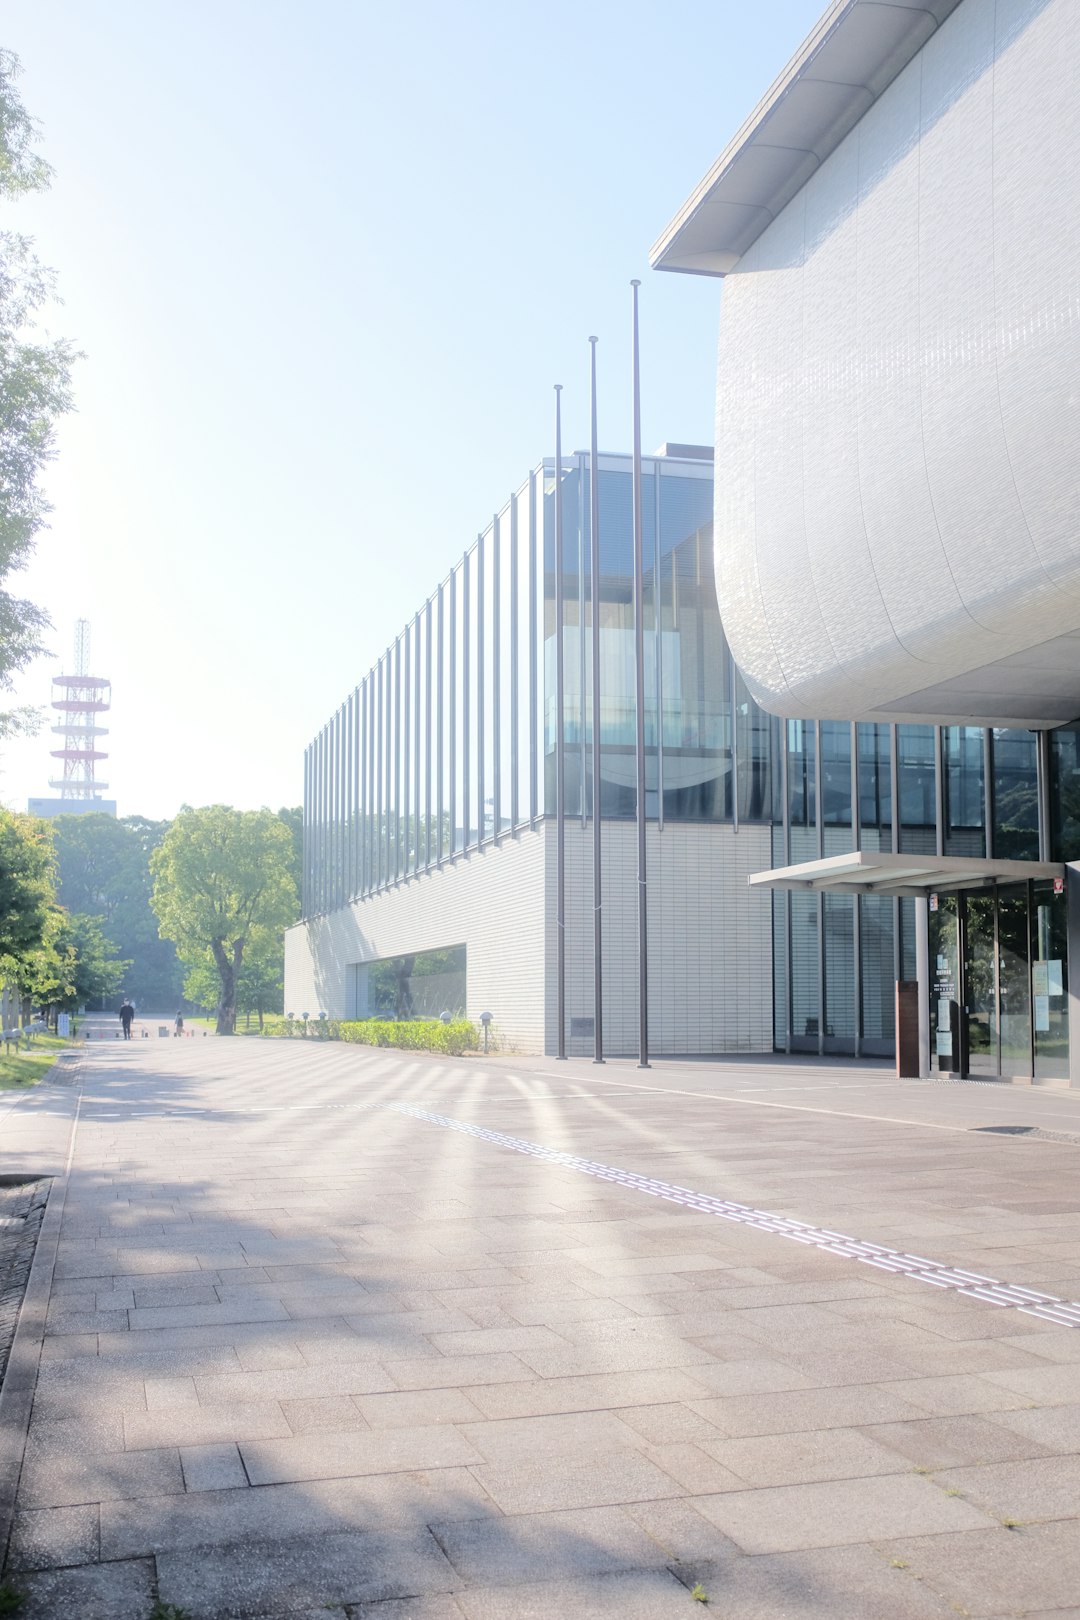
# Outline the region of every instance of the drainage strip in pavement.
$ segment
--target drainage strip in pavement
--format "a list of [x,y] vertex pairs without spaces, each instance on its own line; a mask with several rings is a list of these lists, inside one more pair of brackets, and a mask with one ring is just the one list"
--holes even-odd
[[942,1288],[1070,1327],[1080,1327],[1080,1304],[984,1276],[833,1231],[615,1167],[423,1109],[403,1102],[368,1105],[448,1128],[547,1162],[760,1230]]

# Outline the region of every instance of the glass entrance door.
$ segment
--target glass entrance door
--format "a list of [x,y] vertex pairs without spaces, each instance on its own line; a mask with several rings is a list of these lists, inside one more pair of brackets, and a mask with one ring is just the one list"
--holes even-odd
[[997,1076],[999,1072],[999,1041],[995,909],[995,895],[989,892],[964,895],[962,1014],[963,1048],[967,1061],[961,1071],[974,1076]]
[[997,892],[998,1016],[999,1038],[999,1072],[1003,1077],[1030,1078],[1033,1072],[1029,900],[1027,883],[1001,887]]

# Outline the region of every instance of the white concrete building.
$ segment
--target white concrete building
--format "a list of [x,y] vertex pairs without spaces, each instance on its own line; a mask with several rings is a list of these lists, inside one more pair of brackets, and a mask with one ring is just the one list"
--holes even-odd
[[[1080,36],[1076,0],[837,0],[653,247],[655,268],[724,277],[717,391],[715,576],[725,631],[752,693],[768,712],[787,717],[786,777],[818,784],[816,848],[785,786],[786,852],[755,883],[777,888],[776,906],[844,915],[857,936],[870,906],[895,897],[904,979],[918,972],[927,1037],[937,1066],[955,1072],[1080,1084],[1080,1041],[1069,1047],[1068,1024],[1080,1014],[1068,977],[1069,942],[1080,930],[1080,706],[1080,446],[1075,429],[1080,383],[1080,220],[1075,197],[1080,144]],[[851,810],[830,840],[824,746],[834,755],[853,717]],[[891,765],[875,786],[875,748],[893,720]],[[817,993],[828,1019],[828,925]],[[894,795],[890,815],[881,819],[881,779]],[[815,716],[812,739],[797,716]]]

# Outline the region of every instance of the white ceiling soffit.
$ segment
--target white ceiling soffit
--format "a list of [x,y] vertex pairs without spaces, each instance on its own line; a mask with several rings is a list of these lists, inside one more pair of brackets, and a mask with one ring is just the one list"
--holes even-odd
[[1064,878],[1064,867],[1061,863],[857,851],[791,866],[758,872],[747,878],[750,887],[810,892],[880,894],[922,897],[934,891],[987,886],[993,882]]
[[731,272],[751,244],[781,211],[958,4],[956,0],[834,0],[809,37],[653,247],[649,258],[654,269],[720,276]]

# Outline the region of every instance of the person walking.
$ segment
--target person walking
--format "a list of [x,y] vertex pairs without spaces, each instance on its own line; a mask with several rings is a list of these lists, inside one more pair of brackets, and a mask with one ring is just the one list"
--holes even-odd
[[122,1027],[124,1040],[132,1039],[131,1028],[135,1013],[135,1009],[129,998],[125,997],[119,1012],[119,1017]]
[[175,1018],[174,1038],[183,1036],[184,1032],[184,1016],[182,1011],[178,1011]]

